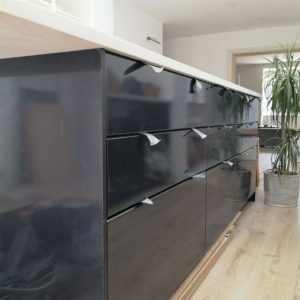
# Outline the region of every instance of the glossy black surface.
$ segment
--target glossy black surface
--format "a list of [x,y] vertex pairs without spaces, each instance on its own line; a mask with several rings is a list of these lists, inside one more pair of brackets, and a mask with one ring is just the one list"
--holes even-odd
[[189,180],[162,194],[153,199],[154,205],[142,205],[110,222],[108,226],[108,258],[109,300],[164,300],[169,299],[185,278],[199,262],[204,253],[205,247],[205,190],[206,180],[201,178]]
[[238,212],[246,203],[255,190],[256,166],[257,152],[257,148],[254,147],[241,155],[230,160],[233,165],[221,164],[207,171],[207,186],[206,231],[206,247],[208,248],[212,245]]
[[[115,138],[107,140],[107,151],[108,205],[108,215],[110,216],[123,210],[136,203],[173,185],[182,180],[186,179],[194,174],[206,169],[205,150],[206,139],[201,139],[194,131],[184,131],[154,134],[160,141],[157,145],[151,146],[146,136],[140,135],[123,138]],[[207,129],[200,129],[202,133],[207,133]]]
[[214,127],[208,129],[208,136],[206,141],[207,147],[207,166],[210,167],[221,162],[239,154],[248,149],[256,145],[257,145],[257,123],[252,124],[245,124],[228,126]]
[[259,113],[260,107],[260,103],[257,98],[243,94],[227,88],[214,85],[210,85],[209,94],[209,115],[207,121],[208,126],[231,124],[247,123],[252,122],[257,122],[260,118]]
[[258,151],[257,147],[254,147],[249,150],[245,152],[241,155],[240,160],[239,166],[243,169],[246,169],[251,171],[251,182],[249,192],[247,198],[246,196],[246,192],[244,197],[249,199],[254,193],[256,188],[256,173],[257,163]]
[[102,127],[100,119],[101,106],[100,67],[100,54],[96,51],[59,54],[15,59],[0,60],[0,137],[1,141],[0,160],[0,299],[27,300],[97,300],[104,299],[103,288],[103,263],[102,168]]
[[160,73],[155,73],[151,67],[142,63],[137,64],[136,61],[110,54],[106,55],[107,85],[106,89],[107,97],[107,133],[111,135],[129,133],[134,133],[144,131],[153,131],[206,126],[208,108],[207,104],[208,98],[208,84],[201,82],[200,91],[195,88],[195,81],[187,77],[167,71],[163,71]]

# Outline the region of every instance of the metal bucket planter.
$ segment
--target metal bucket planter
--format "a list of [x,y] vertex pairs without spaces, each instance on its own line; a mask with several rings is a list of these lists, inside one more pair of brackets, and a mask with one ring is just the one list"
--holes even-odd
[[283,175],[279,176],[278,174],[274,174],[271,170],[264,171],[264,180],[265,204],[276,206],[285,207],[292,207],[297,206],[299,194],[299,174],[287,175]]

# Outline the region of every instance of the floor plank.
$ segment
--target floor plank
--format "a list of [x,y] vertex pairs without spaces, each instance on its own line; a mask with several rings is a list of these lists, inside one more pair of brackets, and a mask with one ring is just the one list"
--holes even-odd
[[[299,208],[283,208],[268,206],[263,203],[264,196],[263,191],[263,181],[262,179],[257,190],[257,201],[248,205],[237,223],[234,237],[221,257],[207,277],[199,287],[191,299],[193,300],[300,300],[300,227]],[[260,174],[266,169],[270,168],[270,154],[268,149],[264,149],[263,153],[260,154]]]

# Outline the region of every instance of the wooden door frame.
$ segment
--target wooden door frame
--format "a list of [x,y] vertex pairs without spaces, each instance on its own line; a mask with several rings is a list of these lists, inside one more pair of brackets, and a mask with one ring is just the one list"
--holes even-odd
[[[282,53],[282,50],[278,48],[274,49],[275,48],[270,49],[266,50],[256,51],[252,51],[252,52],[248,50],[244,51],[231,51],[229,57],[229,66],[230,64],[229,71],[229,80],[234,83],[236,83],[236,61],[237,57],[246,56],[255,56],[262,55],[277,54]],[[300,52],[300,48],[298,47],[294,49],[294,52]]]

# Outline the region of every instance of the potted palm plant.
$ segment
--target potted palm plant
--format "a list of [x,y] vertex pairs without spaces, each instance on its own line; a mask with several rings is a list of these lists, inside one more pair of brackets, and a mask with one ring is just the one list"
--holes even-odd
[[283,54],[282,58],[276,55],[270,60],[268,60],[271,65],[269,69],[268,79],[265,85],[265,90],[268,101],[268,106],[271,108],[273,117],[280,129],[280,136],[278,146],[275,147],[272,156],[272,169],[264,172],[264,181],[265,203],[278,206],[296,206],[298,201],[299,191],[299,184],[298,161],[300,155],[300,151],[298,143],[299,139],[299,132],[297,129],[297,121],[300,111],[300,73],[298,69],[299,63],[299,59],[295,59],[293,55],[295,43],[292,45],[282,46]]

